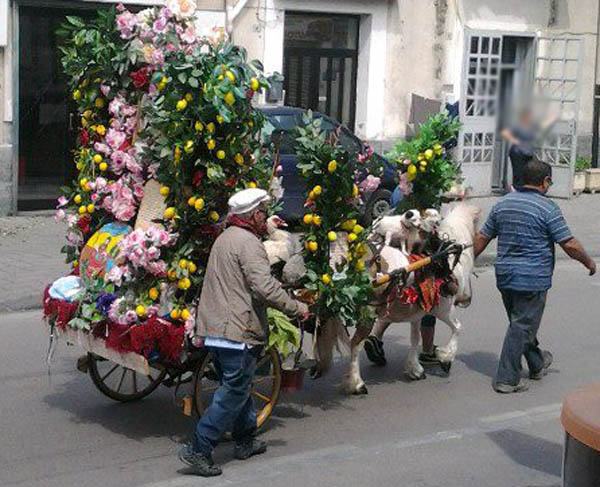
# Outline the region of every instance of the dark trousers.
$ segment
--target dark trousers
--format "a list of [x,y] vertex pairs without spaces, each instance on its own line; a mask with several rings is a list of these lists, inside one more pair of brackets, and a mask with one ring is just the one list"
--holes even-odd
[[203,453],[210,455],[225,431],[231,430],[233,438],[237,440],[255,434],[257,418],[251,394],[252,379],[255,373],[258,355],[261,347],[241,350],[222,348],[208,347],[212,355],[214,364],[221,381],[220,385],[214,394],[212,402],[197,423],[194,436],[194,448]]
[[547,291],[533,292],[527,292],[508,290],[501,290],[502,297],[509,321],[509,326],[506,333],[496,376],[496,382],[511,385],[516,385],[520,382],[522,368],[521,361],[523,356],[525,357],[530,373],[539,372],[543,366],[543,355],[538,345],[537,334],[545,307]]

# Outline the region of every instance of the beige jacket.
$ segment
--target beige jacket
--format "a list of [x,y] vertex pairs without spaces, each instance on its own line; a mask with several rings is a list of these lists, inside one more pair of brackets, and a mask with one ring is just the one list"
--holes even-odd
[[266,306],[273,307],[295,318],[299,315],[297,303],[282,289],[280,282],[271,276],[269,262],[265,248],[261,241],[251,232],[242,228],[230,226],[215,241],[210,254],[197,312],[197,335],[223,338],[252,345],[266,344],[269,332],[266,311]]

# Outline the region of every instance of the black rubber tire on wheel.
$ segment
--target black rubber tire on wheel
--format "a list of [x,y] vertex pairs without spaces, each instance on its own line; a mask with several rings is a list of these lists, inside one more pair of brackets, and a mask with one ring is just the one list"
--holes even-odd
[[392,195],[392,192],[386,189],[380,188],[371,195],[366,205],[364,214],[362,219],[365,226],[369,226],[375,219],[387,213],[391,208],[390,199]]
[[[145,377],[139,385],[145,385],[144,389],[137,390],[137,377],[143,378],[142,374],[114,363],[90,353],[88,355],[89,364],[88,368],[91,379],[100,392],[112,399],[121,402],[130,402],[139,400],[150,394],[161,384],[167,373],[166,369],[160,370],[152,369],[159,375]],[[125,377],[129,376],[131,374],[134,391],[130,393],[123,393],[120,389]],[[115,390],[105,381],[116,372],[116,377],[122,376]],[[99,369],[99,363],[106,363],[112,364],[107,373],[102,373]]]

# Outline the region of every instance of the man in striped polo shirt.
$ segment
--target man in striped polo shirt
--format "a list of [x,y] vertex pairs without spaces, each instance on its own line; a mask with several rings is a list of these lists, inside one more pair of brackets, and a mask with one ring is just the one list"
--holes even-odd
[[534,159],[526,164],[523,176],[524,185],[515,192],[507,195],[494,205],[486,222],[476,236],[474,245],[475,257],[482,253],[492,239],[498,238],[497,258],[495,266],[497,282],[509,320],[509,326],[505,337],[494,384],[495,391],[501,393],[519,392],[527,389],[527,385],[521,380],[521,357],[525,357],[528,366],[530,380],[540,380],[545,375],[553,360],[551,352],[538,348],[537,333],[544,310],[548,290],[551,286],[555,260],[554,247],[557,242],[570,257],[582,263],[589,270],[590,276],[596,272],[596,265],[570,231],[558,205],[545,196],[552,183],[552,168],[547,163]]

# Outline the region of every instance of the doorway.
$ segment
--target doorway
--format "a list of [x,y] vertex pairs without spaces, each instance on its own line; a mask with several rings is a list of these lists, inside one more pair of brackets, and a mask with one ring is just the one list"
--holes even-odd
[[355,121],[357,64],[358,56],[359,17],[350,15],[313,14],[286,12],[284,34],[284,87],[286,94],[286,105],[314,110],[334,118],[353,130]]

